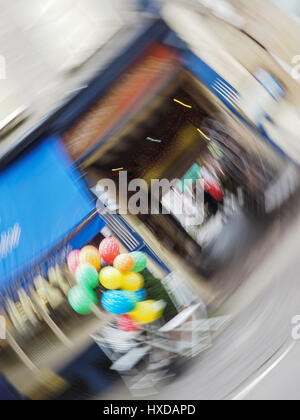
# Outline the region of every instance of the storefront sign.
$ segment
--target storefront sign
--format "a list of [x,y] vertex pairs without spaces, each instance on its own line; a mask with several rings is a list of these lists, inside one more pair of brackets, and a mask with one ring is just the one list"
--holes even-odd
[[174,50],[155,43],[144,55],[140,58],[112,85],[107,94],[100,98],[98,102],[69,130],[63,136],[63,140],[66,147],[73,159],[76,160],[89,151],[89,149],[99,142],[103,136],[107,134],[124,117],[128,116],[129,112],[140,104],[156,88],[162,85],[174,72],[178,66],[178,60],[177,55]]

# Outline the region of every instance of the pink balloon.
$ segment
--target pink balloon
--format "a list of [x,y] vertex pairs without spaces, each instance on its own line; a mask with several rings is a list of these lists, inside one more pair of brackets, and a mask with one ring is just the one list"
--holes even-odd
[[128,332],[136,331],[139,329],[139,325],[135,322],[134,321],[129,315],[126,314],[118,316],[117,323],[118,328],[123,331]]
[[71,271],[71,273],[75,274],[78,267],[80,263],[80,259],[79,258],[81,250],[74,250],[69,253],[67,261],[69,270]]

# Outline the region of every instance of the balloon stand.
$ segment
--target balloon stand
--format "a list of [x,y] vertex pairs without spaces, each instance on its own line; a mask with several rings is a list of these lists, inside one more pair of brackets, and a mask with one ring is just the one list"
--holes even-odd
[[182,278],[179,273],[172,273],[161,280],[154,277],[147,268],[147,257],[143,252],[121,253],[117,240],[113,238],[104,238],[98,248],[89,246],[79,250],[72,251],[68,259],[69,270],[75,275],[77,283],[69,292],[68,301],[74,311],[81,315],[92,313],[94,304],[111,315],[108,322],[92,337],[112,363],[110,369],[118,372],[134,397],[143,397],[157,393],[162,385],[175,378],[179,367],[211,346],[213,335],[227,322],[228,317],[208,319],[206,305]]

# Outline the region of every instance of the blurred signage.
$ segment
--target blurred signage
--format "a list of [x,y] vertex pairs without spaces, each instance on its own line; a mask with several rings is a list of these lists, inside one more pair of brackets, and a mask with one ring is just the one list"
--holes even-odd
[[184,192],[186,186],[188,185],[189,187],[194,185],[194,184],[201,176],[201,170],[200,166],[196,163],[195,162],[179,182],[178,187],[181,192]]
[[63,136],[63,140],[66,147],[73,159],[76,160],[81,157],[105,135],[114,127],[136,107],[142,103],[153,91],[161,86],[173,75],[179,64],[176,52],[172,49],[155,43],[139,59],[112,85],[107,94],[101,97],[95,105],[69,130]]
[[94,212],[95,208],[93,200],[78,172],[74,169],[59,137],[55,136],[39,145],[2,172],[0,180],[0,195],[2,205],[0,211],[0,289],[6,286],[17,277],[30,270],[55,247],[56,247],[90,215]]
[[243,112],[254,124],[258,126],[263,123],[264,119],[272,116],[278,105],[285,94],[285,91],[279,81],[268,72],[262,68],[260,68],[255,72],[254,77],[249,78],[241,89],[240,95],[237,101],[237,105]]
[[4,258],[16,248],[19,246],[19,242],[21,233],[21,229],[19,224],[15,222],[15,225],[7,230],[7,232],[1,232],[0,243],[0,258]]

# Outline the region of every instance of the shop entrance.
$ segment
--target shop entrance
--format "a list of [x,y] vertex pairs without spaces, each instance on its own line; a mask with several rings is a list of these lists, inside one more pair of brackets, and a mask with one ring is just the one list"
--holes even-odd
[[[184,181],[188,180],[188,194],[195,195],[196,181],[200,181],[204,192],[204,207],[193,211],[203,211],[203,222],[198,226],[187,226],[185,214],[178,216],[169,205],[168,196],[160,195],[157,213],[140,214],[136,215],[166,247],[181,256],[198,271],[204,268],[215,243],[222,237],[225,214],[234,214],[237,208],[241,208],[252,217],[264,216],[266,212],[266,191],[284,170],[285,164],[273,151],[267,154],[263,146],[246,137],[245,132],[234,131],[226,122],[225,113],[214,98],[189,75],[185,74],[154,99],[121,133],[109,142],[110,146],[98,150],[93,158],[89,159],[88,172],[95,183],[102,178],[110,178],[118,184],[120,171],[127,171],[128,181],[140,178],[146,181],[149,187],[153,179],[179,180],[172,184],[172,194],[180,200],[184,200]],[[169,214],[161,214],[162,207]]]

